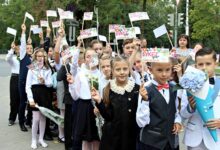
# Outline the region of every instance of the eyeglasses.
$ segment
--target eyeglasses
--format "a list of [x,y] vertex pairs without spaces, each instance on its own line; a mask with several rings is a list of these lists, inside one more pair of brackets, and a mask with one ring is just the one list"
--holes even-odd
[[37,55],[39,56],[35,56],[38,57],[45,57],[42,55]]
[[134,49],[136,47],[133,46],[129,47],[131,46],[126,46],[125,49]]

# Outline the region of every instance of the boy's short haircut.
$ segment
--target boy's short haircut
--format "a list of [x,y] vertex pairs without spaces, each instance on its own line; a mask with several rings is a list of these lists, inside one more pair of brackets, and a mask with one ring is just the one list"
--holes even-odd
[[207,48],[203,48],[196,52],[195,56],[195,60],[196,62],[196,58],[199,56],[203,56],[212,54],[213,57],[212,57],[214,60],[215,62],[217,59],[216,53],[213,49],[209,48],[205,47]]
[[122,47],[123,47],[128,44],[133,43],[133,39],[127,39],[123,41]]

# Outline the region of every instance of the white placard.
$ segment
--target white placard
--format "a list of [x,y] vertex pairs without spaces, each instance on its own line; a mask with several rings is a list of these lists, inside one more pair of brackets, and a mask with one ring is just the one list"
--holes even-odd
[[65,12],[61,12],[60,16],[60,20],[61,18],[62,20],[65,19],[73,19],[73,12],[69,11],[63,11]]
[[52,23],[52,28],[56,28],[60,27],[61,23],[60,21],[55,21],[53,22]]
[[39,28],[39,25],[31,25],[30,30],[32,31],[34,30],[32,29]]
[[100,41],[107,42],[107,38],[104,36],[102,35],[100,35],[98,36]]
[[141,32],[140,27],[134,27],[136,36],[138,33],[138,35],[142,33]]
[[14,28],[7,27],[7,31],[6,32],[15,36],[16,36],[17,30],[13,29]]
[[84,12],[83,20],[92,20],[93,16],[93,12]]
[[54,10],[48,10],[46,11],[47,17],[57,17],[57,12]]
[[98,33],[96,28],[91,28],[89,29],[81,30],[80,33],[80,38],[83,39],[94,37],[98,36]]
[[34,22],[34,19],[32,15],[27,12],[25,14],[25,18],[28,18],[33,21],[31,22]]
[[40,26],[43,27],[48,27],[49,25],[48,21],[44,20],[40,20]]
[[147,12],[136,12],[132,13],[129,13],[129,17],[131,22],[135,21],[144,20],[149,20],[149,16],[148,16]]
[[167,30],[165,25],[163,25],[153,30],[155,37],[157,38],[167,33]]
[[33,31],[34,34],[38,34],[43,32],[42,28],[34,28]]
[[113,33],[117,30],[118,30],[122,27],[126,28],[125,27],[125,25],[113,24],[109,24],[109,33]]

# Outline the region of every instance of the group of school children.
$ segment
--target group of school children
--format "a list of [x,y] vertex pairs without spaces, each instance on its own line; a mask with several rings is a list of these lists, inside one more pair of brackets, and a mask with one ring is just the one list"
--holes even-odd
[[[53,122],[46,118],[39,110],[36,105],[50,109],[54,111],[54,105],[59,109],[59,114],[64,117],[64,127],[58,126],[58,141],[65,143],[65,150],[160,150],[179,150],[179,143],[178,134],[183,131],[184,133],[183,144],[190,150],[220,150],[220,142],[215,142],[207,129],[216,129],[218,138],[220,139],[220,92],[213,103],[213,106],[215,119],[211,120],[207,122],[203,122],[195,107],[195,101],[193,97],[187,97],[186,90],[173,90],[181,77],[188,66],[192,66],[203,71],[207,71],[210,81],[210,87],[220,84],[218,79],[215,74],[215,69],[218,65],[215,51],[198,43],[193,50],[189,46],[189,38],[185,35],[181,35],[178,40],[178,48],[172,48],[171,52],[175,52],[178,58],[170,58],[170,62],[151,62],[143,63],[141,59],[141,51],[147,48],[147,39],[130,39],[124,40],[122,47],[123,53],[113,52],[111,46],[103,43],[97,40],[93,40],[88,48],[85,48],[82,40],[78,37],[78,44],[72,51],[65,38],[65,32],[63,28],[59,29],[57,37],[52,41],[50,37],[50,28],[47,28],[46,38],[40,33],[40,44],[34,48],[33,47],[31,38],[26,39],[26,25],[22,24],[21,28],[22,30],[20,46],[13,42],[6,58],[11,67],[10,92],[10,105],[9,126],[13,125],[18,114],[19,123],[21,131],[27,131],[27,124],[31,126],[32,133],[31,148],[36,150],[39,145],[43,147],[49,147],[45,140],[45,135],[50,134],[51,126]],[[97,55],[99,60],[98,64],[92,63],[95,55]],[[97,87],[93,86],[92,79],[98,79]],[[194,50],[195,56],[187,57]],[[26,111],[28,115],[25,116]]]

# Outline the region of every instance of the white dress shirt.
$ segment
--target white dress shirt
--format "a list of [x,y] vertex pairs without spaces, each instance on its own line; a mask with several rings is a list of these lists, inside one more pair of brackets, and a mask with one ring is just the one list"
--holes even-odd
[[[138,106],[136,114],[136,121],[139,127],[144,127],[150,123],[150,112],[149,101],[143,101],[140,99],[139,98]],[[169,89],[163,89],[159,90],[159,91],[164,98],[167,104],[169,103],[170,98],[169,93]],[[181,118],[179,114],[179,112],[177,106],[176,107],[175,121],[173,122],[178,123],[182,124],[181,123]],[[143,85],[146,86],[152,83],[156,85],[157,87],[158,83],[154,80],[152,80],[147,82]],[[177,102],[177,97],[176,100]]]
[[5,60],[6,58],[6,60],[9,64],[11,68],[11,73],[19,74],[20,64],[20,62],[17,57],[14,53],[14,51],[15,50],[11,49],[8,51],[8,55],[7,53]]
[[44,84],[48,87],[52,87],[53,83],[52,78],[52,74],[51,69],[47,69],[44,67],[41,69],[36,69],[30,70],[29,68],[26,81],[26,90],[28,101],[34,101],[33,96],[32,90],[31,89],[32,85],[37,85],[41,84],[38,79],[39,76],[43,78],[45,82]]

